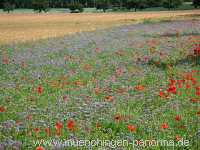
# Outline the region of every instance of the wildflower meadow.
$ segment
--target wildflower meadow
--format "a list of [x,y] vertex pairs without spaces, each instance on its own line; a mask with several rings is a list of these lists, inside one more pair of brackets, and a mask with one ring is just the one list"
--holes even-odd
[[89,150],[106,149],[130,150],[134,149],[143,150],[163,150],[178,149],[197,150],[199,146],[200,128],[199,130],[200,109],[199,105],[200,101],[200,20],[196,19],[150,22],[145,22],[137,24],[132,24],[86,32],[80,32],[72,35],[18,43],[12,43],[0,46],[0,150],[28,150],[73,149]]

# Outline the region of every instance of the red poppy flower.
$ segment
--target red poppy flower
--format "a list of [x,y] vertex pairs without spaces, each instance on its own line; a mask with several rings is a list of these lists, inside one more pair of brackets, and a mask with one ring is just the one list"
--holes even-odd
[[21,61],[21,66],[22,68],[26,68],[27,66],[27,64],[23,61],[22,63]]
[[169,93],[176,94],[177,94],[177,91],[176,86],[172,85],[168,88],[167,92]]
[[181,121],[181,119],[182,119],[180,115],[177,115],[175,118],[176,121]]
[[196,96],[200,96],[200,86],[196,87],[196,94],[195,92]]
[[123,56],[124,54],[123,50],[119,50],[114,53],[119,56]]
[[56,129],[56,134],[57,136],[61,136],[61,129]]
[[100,93],[100,89],[99,88],[95,88],[94,91],[96,95],[99,95]]
[[45,131],[47,135],[50,135],[50,128],[46,127],[48,128],[45,128]]
[[0,113],[2,113],[6,111],[6,109],[2,106],[0,106]]
[[37,91],[39,95],[41,95],[43,90],[42,86],[40,84],[37,88]]
[[193,98],[189,100],[193,103],[196,103],[200,100]]
[[97,129],[101,128],[101,124],[100,123],[96,123],[96,127]]
[[33,116],[31,115],[27,115],[26,118],[28,120],[32,120]]
[[200,116],[200,109],[197,113],[198,116]]
[[170,86],[175,84],[177,82],[175,81],[176,80],[170,79],[169,83],[170,82],[169,86],[170,84]]
[[83,67],[85,71],[91,71],[92,70],[92,66],[89,64],[85,64],[87,65],[83,65],[85,66]]
[[58,130],[63,128],[63,126],[62,122],[58,121],[57,121],[55,126],[56,130],[57,128]]
[[192,79],[191,81],[193,85],[196,85],[197,84],[197,80],[193,78]]
[[181,125],[177,127],[180,129],[186,129],[186,126],[185,125]]
[[188,82],[186,85],[186,89],[192,88],[191,87],[189,83]]
[[66,101],[70,98],[69,97],[65,95],[64,97],[63,95],[63,100]]
[[177,135],[176,136],[176,141],[179,141],[183,138],[181,136]]
[[114,117],[115,122],[116,121],[120,121],[122,118],[120,114],[116,114]]
[[44,148],[40,146],[35,149],[37,150],[44,150]]
[[182,88],[183,86],[183,81],[182,80],[178,80],[177,82],[178,86],[178,88]]
[[95,51],[96,53],[100,53],[101,51],[101,49],[100,48],[96,48]]
[[159,94],[160,97],[163,98],[165,97],[165,93],[162,91],[160,91]]
[[157,65],[160,65],[161,63],[161,61],[155,61],[156,66]]
[[22,121],[18,120],[16,120],[16,125],[19,125],[23,123]]
[[40,128],[34,128],[34,130],[37,134],[38,133],[40,132]]
[[8,55],[4,55],[2,61],[2,62],[4,65],[8,65],[9,63],[9,58],[6,56]]
[[200,45],[198,45],[194,50],[194,55],[200,56]]
[[117,68],[116,71],[117,76],[119,76],[123,75],[123,71],[124,72],[122,68]]
[[109,96],[105,96],[105,100],[110,102],[113,101],[113,96],[107,95]]
[[162,123],[164,124],[161,124],[160,128],[165,130],[166,129],[170,128],[168,127],[170,126],[166,123]]
[[142,91],[146,88],[142,85],[137,85],[134,89],[137,91]]
[[74,83],[75,85],[81,87],[79,86],[83,86],[83,83],[80,81],[75,81]]
[[128,130],[131,132],[136,132],[136,127],[135,126],[130,124],[130,125],[127,126]]
[[190,73],[186,73],[185,76],[186,81],[187,80],[191,80],[193,77],[194,76]]
[[68,129],[70,130],[74,130],[75,126],[75,124],[74,120],[70,119],[71,120],[68,120],[66,124]]

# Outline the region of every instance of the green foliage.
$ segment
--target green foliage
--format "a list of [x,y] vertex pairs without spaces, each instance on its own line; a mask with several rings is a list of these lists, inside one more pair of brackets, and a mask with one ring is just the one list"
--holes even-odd
[[39,12],[40,14],[42,11],[47,12],[49,9],[49,4],[48,0],[33,0],[32,3],[33,8],[34,10]]

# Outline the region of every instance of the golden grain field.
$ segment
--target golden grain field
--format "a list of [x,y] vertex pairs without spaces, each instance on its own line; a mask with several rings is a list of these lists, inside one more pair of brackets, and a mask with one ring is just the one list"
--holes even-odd
[[200,14],[200,10],[192,10],[188,11],[174,11],[167,12],[169,11],[157,12],[148,12],[126,13],[93,13],[71,14],[39,14],[0,14],[0,44],[5,44],[15,42],[22,42],[43,39],[51,37],[57,37],[84,31],[90,31],[98,29],[107,28],[112,26],[116,26],[124,24],[135,23],[142,20],[147,19],[152,19],[175,18],[181,16],[187,15]]

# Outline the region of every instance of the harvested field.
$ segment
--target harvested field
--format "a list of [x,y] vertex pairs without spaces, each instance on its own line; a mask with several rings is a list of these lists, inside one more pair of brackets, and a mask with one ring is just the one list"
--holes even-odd
[[58,37],[79,32],[86,31],[91,31],[99,29],[108,28],[113,26],[117,26],[125,24],[136,23],[141,22],[145,20],[152,19],[162,20],[163,19],[171,19],[179,17],[177,16],[182,16],[200,15],[200,10],[192,10],[190,11],[177,11],[173,12],[173,11],[167,12],[169,11],[157,12],[148,12],[126,13],[99,13],[93,14],[95,13],[71,14],[13,14],[0,14],[0,44],[6,44],[15,42],[36,41],[34,40],[44,39],[52,37]]

